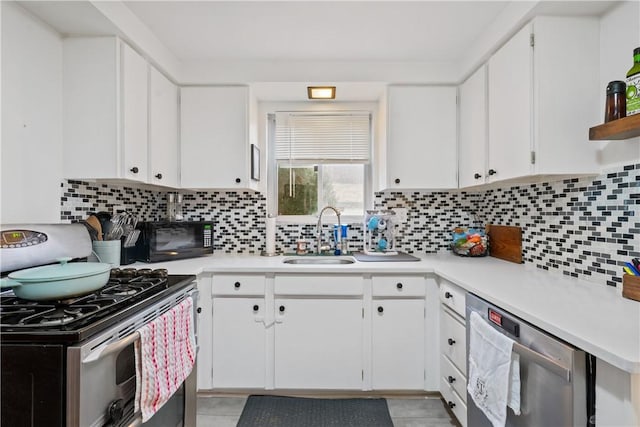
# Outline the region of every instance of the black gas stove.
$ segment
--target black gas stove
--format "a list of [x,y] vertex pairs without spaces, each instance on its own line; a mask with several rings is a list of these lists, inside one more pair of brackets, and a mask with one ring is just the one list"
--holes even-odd
[[108,283],[96,292],[68,300],[40,302],[21,299],[9,294],[0,296],[0,339],[4,342],[14,342],[73,343],[81,341],[97,333],[144,308],[167,295],[177,292],[191,284],[196,277],[189,275],[168,275],[166,269],[142,269],[126,268],[112,270]]

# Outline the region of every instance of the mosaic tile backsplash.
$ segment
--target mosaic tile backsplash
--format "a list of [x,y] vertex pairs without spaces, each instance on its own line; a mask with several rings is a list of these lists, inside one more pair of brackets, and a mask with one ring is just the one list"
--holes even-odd
[[[397,248],[410,253],[432,253],[448,251],[451,230],[457,226],[481,227],[488,223],[523,227],[523,257],[525,263],[532,263],[541,268],[603,284],[614,285],[621,282],[621,261],[640,256],[640,163],[614,169],[596,177],[468,192],[386,191],[375,194],[374,207],[378,209],[407,208],[407,222],[398,228]],[[211,220],[215,222],[214,241],[216,252],[257,254],[264,250],[265,240],[266,197],[260,193],[212,191],[184,194],[183,211],[186,220]],[[62,183],[61,220],[71,222],[86,218],[87,212],[112,211],[113,206],[123,206],[139,215],[140,220],[161,220],[166,210],[166,193],[123,186],[69,180]],[[293,252],[297,238],[303,237],[315,243],[315,224],[278,224],[276,242],[278,252]],[[350,224],[350,249],[361,250],[362,224]],[[325,235],[329,235],[331,224],[325,224]]]

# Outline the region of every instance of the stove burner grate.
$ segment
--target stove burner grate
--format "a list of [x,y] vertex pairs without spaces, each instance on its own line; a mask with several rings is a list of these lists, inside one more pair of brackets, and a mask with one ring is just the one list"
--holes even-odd
[[48,327],[55,328],[66,327],[79,321],[90,322],[109,313],[113,313],[134,303],[147,295],[152,295],[168,287],[166,275],[166,270],[154,270],[146,269],[140,270],[143,274],[137,274],[135,269],[126,269],[126,277],[114,269],[108,282],[104,287],[92,294],[59,301],[40,302],[23,300],[13,296],[0,298],[0,324],[3,328],[8,327]]

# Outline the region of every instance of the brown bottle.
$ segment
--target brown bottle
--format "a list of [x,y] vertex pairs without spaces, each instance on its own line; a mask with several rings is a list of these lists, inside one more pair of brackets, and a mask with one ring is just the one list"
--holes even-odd
[[612,81],[607,85],[606,92],[605,114],[604,123],[614,120],[626,117],[626,84],[622,81]]

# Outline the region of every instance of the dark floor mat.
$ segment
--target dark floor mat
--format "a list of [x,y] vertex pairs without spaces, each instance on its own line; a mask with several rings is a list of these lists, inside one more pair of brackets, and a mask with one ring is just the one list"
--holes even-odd
[[325,399],[251,395],[247,400],[238,423],[236,427],[393,427],[386,400],[379,398],[372,399],[360,398],[338,399]]

